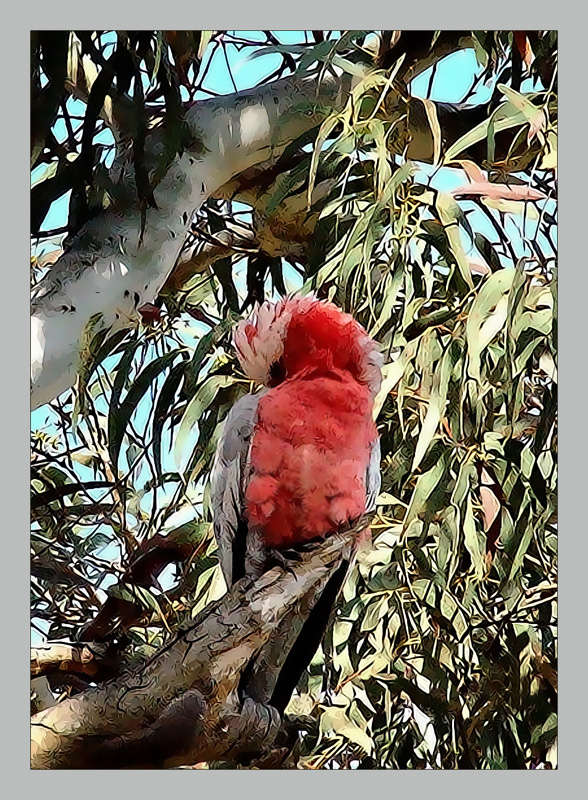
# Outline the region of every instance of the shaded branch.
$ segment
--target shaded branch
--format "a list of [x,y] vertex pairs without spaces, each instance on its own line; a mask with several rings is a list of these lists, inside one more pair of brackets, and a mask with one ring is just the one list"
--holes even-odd
[[31,679],[31,715],[47,709],[55,705],[56,701],[50,688],[48,680],[45,676],[42,676]]
[[192,277],[203,272],[214,263],[220,259],[244,250],[255,252],[258,248],[256,238],[252,229],[246,230],[241,226],[237,228],[231,224],[231,220],[226,220],[226,229],[219,232],[206,241],[198,240],[191,246],[185,249],[180,256],[177,263],[162,288],[162,294],[170,293],[181,289]]
[[381,68],[389,69],[404,55],[404,60],[400,68],[397,78],[406,84],[448,55],[461,49],[471,48],[473,44],[473,38],[470,31],[440,31],[435,39],[435,31],[404,30],[406,31],[384,31],[381,40],[380,51],[378,57],[378,64]]

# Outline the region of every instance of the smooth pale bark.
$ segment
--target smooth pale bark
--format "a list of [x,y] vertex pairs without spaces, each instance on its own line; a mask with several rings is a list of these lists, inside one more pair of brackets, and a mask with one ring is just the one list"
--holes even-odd
[[[251,92],[245,92],[197,104],[187,112],[186,119],[195,140],[194,150],[177,157],[154,192],[156,208],[147,209],[144,231],[141,238],[141,215],[138,205],[119,213],[105,213],[90,221],[80,232],[69,251],[60,258],[34,290],[31,305],[31,409],[50,401],[74,384],[85,331],[112,330],[129,327],[138,320],[137,309],[155,299],[178,257],[190,219],[203,202],[236,175],[271,158],[285,145],[319,123],[330,109],[340,107],[351,88],[352,79],[348,76],[326,75],[319,86],[315,77],[292,77]],[[112,178],[121,186],[134,191],[134,175],[129,163],[112,167]],[[153,138],[148,160],[155,165],[159,157],[157,136]]]
[[84,645],[77,646],[66,643],[52,643],[48,645],[31,648],[31,676],[41,676],[55,671],[80,673],[93,676],[97,670],[97,663],[91,650]]

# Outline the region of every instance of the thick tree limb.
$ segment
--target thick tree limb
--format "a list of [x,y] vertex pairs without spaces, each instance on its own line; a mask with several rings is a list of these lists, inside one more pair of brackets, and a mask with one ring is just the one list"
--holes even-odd
[[[154,207],[147,209],[145,220],[136,200],[135,174],[130,160],[121,160],[112,167],[110,178],[119,200],[115,210],[100,215],[86,224],[75,238],[68,252],[61,257],[34,290],[32,300],[31,404],[33,409],[49,401],[74,383],[85,331],[90,323],[94,330],[127,328],[138,320],[138,308],[154,300],[178,257],[190,219],[203,202],[234,176],[271,157],[274,152],[318,124],[332,108],[340,107],[351,87],[351,77],[329,75],[318,85],[315,76],[295,76],[250,92],[244,92],[197,104],[186,111],[186,123],[193,137],[192,147],[176,158],[154,191]],[[146,164],[153,170],[160,164],[164,145],[161,135],[153,134],[146,143]]]
[[[172,292],[180,288],[192,277],[203,272],[217,260],[247,250],[273,257],[293,257],[304,263],[308,247],[314,240],[319,214],[314,205],[326,196],[334,184],[332,179],[318,181],[314,188],[311,210],[307,210],[306,184],[276,204],[273,200],[275,192],[280,190],[280,181],[289,167],[278,160],[266,167],[262,166],[254,167],[221,187],[215,196],[232,198],[251,205],[254,211],[254,229],[247,233],[232,230],[230,220],[226,229],[215,235],[215,241],[201,242],[180,255],[178,262],[166,281],[163,292]],[[422,163],[432,163],[435,149],[434,139],[422,100],[414,99],[409,102],[409,121],[407,134],[402,137],[407,147],[406,157]],[[438,103],[436,107],[445,146],[449,147],[463,135],[487,118],[488,112],[484,106],[461,107]],[[515,133],[507,131],[497,135],[497,162],[505,157]],[[476,158],[481,164],[484,160],[486,144],[483,140],[462,155]],[[303,153],[295,165],[306,159],[310,167],[310,155]],[[400,116],[401,109],[390,108],[391,117]],[[509,182],[516,183],[518,179],[510,177]]]
[[[263,749],[271,744],[279,729],[279,720],[274,710],[262,703],[240,697],[239,686],[242,675],[278,629],[283,632],[285,652],[294,644],[296,632],[285,625],[285,620],[305,618],[342,560],[350,560],[355,533],[333,535],[316,549],[302,555],[289,571],[273,568],[254,583],[246,579],[240,582],[219,602],[201,614],[195,623],[144,665],[101,687],[83,692],[32,718],[32,767],[36,769],[141,766],[180,766]],[[263,667],[271,671],[272,664]]]

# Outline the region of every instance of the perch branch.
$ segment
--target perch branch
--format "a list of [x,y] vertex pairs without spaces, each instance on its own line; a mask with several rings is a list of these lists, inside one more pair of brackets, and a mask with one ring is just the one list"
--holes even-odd
[[153,766],[172,767],[229,757],[269,747],[280,729],[279,717],[270,706],[240,696],[239,686],[243,673],[278,629],[284,634],[283,649],[288,651],[294,643],[298,625],[286,626],[284,620],[306,618],[334,572],[345,558],[349,560],[356,534],[352,531],[333,536],[314,549],[305,553],[286,571],[276,566],[255,582],[244,578],[220,601],[208,608],[187,628],[143,665],[104,685],[84,692],[34,716],[31,725],[32,740],[31,763],[33,769]]

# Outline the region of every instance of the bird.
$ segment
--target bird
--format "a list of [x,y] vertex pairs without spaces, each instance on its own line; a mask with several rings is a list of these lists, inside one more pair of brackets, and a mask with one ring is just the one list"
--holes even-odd
[[[228,588],[244,577],[254,579],[276,563],[286,567],[289,558],[373,513],[381,486],[379,437],[373,419],[374,400],[380,388],[383,358],[378,345],[355,319],[333,303],[311,295],[293,294],[275,302],[267,301],[255,307],[251,316],[236,325],[232,341],[241,367],[247,378],[262,388],[239,399],[227,415],[211,471],[210,498],[220,565]],[[334,602],[350,566],[343,562],[322,593],[286,659],[270,699],[282,712],[302,673],[318,648]]]

